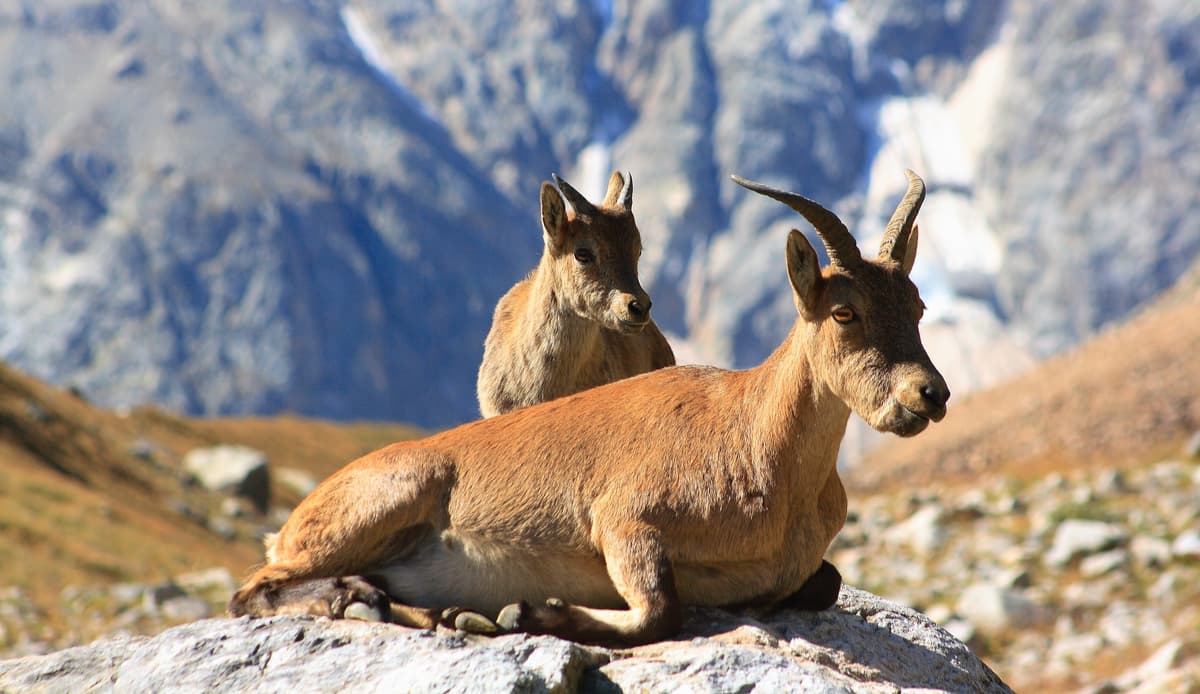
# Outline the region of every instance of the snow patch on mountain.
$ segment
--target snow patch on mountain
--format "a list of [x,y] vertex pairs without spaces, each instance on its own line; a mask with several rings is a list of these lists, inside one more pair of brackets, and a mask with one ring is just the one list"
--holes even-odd
[[587,198],[595,202],[602,200],[607,189],[607,183],[611,173],[612,157],[610,144],[600,141],[594,141],[580,151],[575,164],[572,184]]
[[396,77],[379,42],[370,30],[367,20],[361,12],[349,5],[345,5],[338,12],[347,35],[369,67],[378,74],[393,92],[409,106],[433,123],[439,122],[435,114],[403,84]]
[[852,63],[855,77],[865,82],[869,75],[870,67],[869,45],[871,36],[870,30],[862,20],[854,6],[850,3],[842,1],[832,1],[828,3],[832,27],[846,38],[851,48]]

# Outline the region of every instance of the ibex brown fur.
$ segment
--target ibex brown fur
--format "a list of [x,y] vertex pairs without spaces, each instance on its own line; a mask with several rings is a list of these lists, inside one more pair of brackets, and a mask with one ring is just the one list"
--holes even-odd
[[271,545],[268,560],[231,599],[230,613],[260,615],[295,612],[334,616],[368,615],[426,628],[440,622],[479,632],[516,631],[553,634],[584,642],[627,646],[667,637],[678,629],[682,605],[793,605],[820,610],[835,601],[841,578],[821,557],[844,522],[848,503],[835,466],[837,453],[851,409],[878,429],[910,437],[944,416],[949,391],[921,345],[917,327],[924,306],[908,275],[917,245],[913,222],[924,191],[920,179],[910,174],[910,191],[896,213],[877,260],[863,260],[849,232],[831,212],[799,196],[739,180],[746,187],[782,200],[802,213],[817,229],[833,262],[822,272],[813,248],[799,231],[791,231],[786,244],[787,271],[799,316],[784,342],[760,366],[742,372],[690,366],[663,369],[446,431],[420,441],[398,443],[361,458],[330,477],[298,506]]
[[632,213],[633,183],[631,175],[613,171],[603,204],[595,207],[565,181],[553,177],[573,207],[568,213],[558,191],[548,182],[541,187],[541,218],[545,249],[537,268],[502,297],[496,308],[476,383],[482,415],[489,417],[674,364],[674,354],[650,315],[651,300],[638,281],[637,263],[642,250],[640,235]]

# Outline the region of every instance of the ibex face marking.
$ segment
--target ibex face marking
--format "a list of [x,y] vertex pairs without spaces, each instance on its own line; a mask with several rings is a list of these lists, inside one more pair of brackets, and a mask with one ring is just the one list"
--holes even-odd
[[899,266],[890,266],[865,261],[850,274],[828,268],[824,274],[811,325],[822,347],[813,354],[815,372],[824,374],[828,387],[875,429],[910,437],[924,430],[931,421],[939,421],[944,417],[949,391],[942,377],[932,364],[920,340],[918,326],[924,307],[916,288]]
[[909,190],[890,220],[877,259],[863,259],[852,236],[836,215],[807,198],[734,177],[739,184],[787,204],[810,220],[825,245],[832,264],[821,272],[814,249],[797,229],[790,232],[787,248],[788,269],[798,310],[817,347],[810,355],[814,371],[831,391],[875,429],[911,437],[945,416],[949,390],[942,376],[933,366],[921,342],[918,327],[925,306],[908,276],[915,260],[918,232],[914,222],[924,196],[924,183],[909,170]]
[[[637,268],[642,249],[640,234],[631,210],[623,201],[631,201],[633,182],[614,171],[604,205],[600,207],[593,205],[564,181],[554,176],[563,195],[551,184],[544,183],[541,190],[542,223],[551,269],[564,293],[563,297],[577,314],[615,331],[628,334],[641,332],[650,321],[650,298],[639,282]],[[572,211],[565,210],[563,197],[572,203]]]

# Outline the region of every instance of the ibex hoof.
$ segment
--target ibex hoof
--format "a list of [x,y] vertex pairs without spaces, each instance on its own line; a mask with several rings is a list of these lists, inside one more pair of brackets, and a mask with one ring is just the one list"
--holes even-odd
[[374,622],[378,622],[385,621],[383,616],[380,610],[365,603],[359,602],[353,602],[346,607],[343,613],[343,618]]
[[501,628],[507,631],[517,631],[521,629],[522,618],[528,610],[528,605],[524,601],[505,606],[498,615],[496,622]]
[[470,633],[488,635],[495,634],[500,631],[500,627],[494,622],[483,615],[475,612],[467,611],[461,611],[454,618],[454,627],[459,630]]

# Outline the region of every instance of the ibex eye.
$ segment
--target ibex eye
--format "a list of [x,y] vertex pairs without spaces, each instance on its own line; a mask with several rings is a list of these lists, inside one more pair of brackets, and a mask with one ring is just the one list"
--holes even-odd
[[591,263],[595,261],[595,257],[592,251],[586,248],[581,247],[576,249],[574,252],[574,256],[577,261],[583,264]]
[[832,317],[835,321],[841,324],[846,324],[852,322],[856,317],[855,311],[847,307],[838,307],[833,310]]

